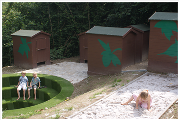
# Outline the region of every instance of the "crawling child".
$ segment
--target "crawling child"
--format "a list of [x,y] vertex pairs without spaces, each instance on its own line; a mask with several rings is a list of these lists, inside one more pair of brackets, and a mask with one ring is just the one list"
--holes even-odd
[[138,98],[135,94],[132,95],[130,99],[126,102],[121,104],[122,105],[128,105],[128,103],[132,101],[134,99],[136,103],[136,109],[138,109],[138,105],[139,105],[143,108],[148,109],[148,112],[150,108],[152,103],[152,99],[149,93],[148,94],[148,90],[144,90],[139,94]]

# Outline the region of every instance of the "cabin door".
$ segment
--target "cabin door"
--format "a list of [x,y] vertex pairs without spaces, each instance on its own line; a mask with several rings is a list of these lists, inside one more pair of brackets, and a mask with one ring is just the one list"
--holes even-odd
[[84,48],[84,60],[87,61],[88,61],[88,40],[87,36],[88,35],[84,36],[83,40]]
[[46,61],[47,55],[46,54],[47,42],[46,38],[40,38],[36,39],[36,45],[37,59],[37,63]]

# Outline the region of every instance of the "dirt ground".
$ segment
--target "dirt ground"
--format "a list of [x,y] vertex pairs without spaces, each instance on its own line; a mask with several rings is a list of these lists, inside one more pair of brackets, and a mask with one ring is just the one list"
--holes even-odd
[[[131,72],[119,73],[112,75],[96,75],[90,76],[79,83],[73,84],[74,88],[74,92],[73,93],[68,101],[65,101],[49,109],[46,109],[38,111],[32,115],[28,114],[22,114],[25,116],[9,117],[5,117],[8,118],[19,118],[40,119],[65,119],[69,116],[93,103],[107,95],[111,92],[122,86],[123,86],[145,73],[144,71],[140,72],[134,71],[136,72]],[[159,118],[162,119],[178,119],[178,100]],[[148,60],[142,62],[128,67],[122,70],[124,71],[128,70],[132,70],[147,69],[148,64]],[[13,73],[26,70],[15,66],[9,66],[7,67],[3,67],[2,70],[2,74]],[[64,59],[52,60],[52,64],[58,63],[66,61],[71,62],[79,62],[79,56],[75,57],[69,58]],[[40,65],[38,66],[42,66],[44,65]]]

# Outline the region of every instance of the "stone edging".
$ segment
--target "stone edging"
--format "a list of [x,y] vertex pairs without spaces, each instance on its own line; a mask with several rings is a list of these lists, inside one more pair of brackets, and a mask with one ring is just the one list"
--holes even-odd
[[173,103],[175,103],[178,98],[174,98],[174,102],[173,100],[172,103],[168,105],[165,111],[161,113],[160,112],[158,117],[157,115],[158,120],[170,107],[171,107]]

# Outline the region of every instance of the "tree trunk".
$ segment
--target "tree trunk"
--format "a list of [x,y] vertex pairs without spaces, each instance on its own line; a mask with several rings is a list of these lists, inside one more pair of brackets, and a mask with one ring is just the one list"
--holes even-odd
[[48,3],[48,10],[50,23],[51,28],[51,32],[53,43],[53,49],[54,47],[54,42],[52,29],[52,24],[50,16],[50,12],[49,5]]
[[87,3],[88,5],[88,16],[89,26],[89,30],[90,28],[90,23],[89,12],[89,3]]

